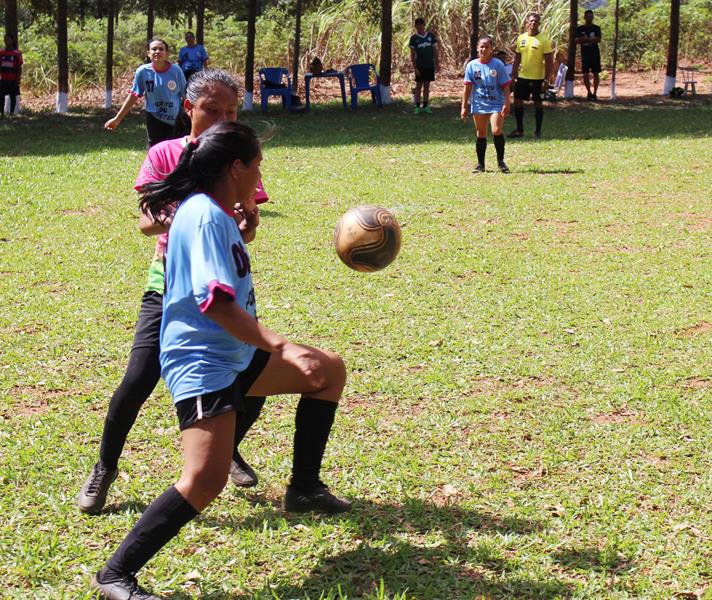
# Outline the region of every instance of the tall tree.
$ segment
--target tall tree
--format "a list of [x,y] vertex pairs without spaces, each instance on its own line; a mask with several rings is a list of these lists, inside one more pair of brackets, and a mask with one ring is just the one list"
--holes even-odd
[[13,36],[17,46],[19,47],[18,34],[17,0],[5,0],[5,32]]
[[56,17],[57,37],[58,84],[56,102],[56,113],[66,113],[68,108],[69,78],[68,53],[68,33],[67,29],[68,11],[67,0],[58,0],[57,5]]
[[479,13],[480,11],[479,0],[472,0],[471,7],[471,26],[470,49],[470,56],[467,58],[473,59],[477,57],[477,43],[479,36]]
[[568,53],[567,64],[568,69],[566,73],[565,94],[566,98],[574,98],[574,82],[576,58],[576,31],[578,24],[578,0],[570,0],[569,33]]
[[155,10],[155,0],[147,0],[147,41],[149,41],[153,38],[154,34]]
[[380,73],[382,102],[390,104],[391,100],[390,88],[391,84],[392,54],[392,38],[393,34],[392,13],[392,0],[381,0],[381,52],[379,69]]
[[303,5],[303,0],[296,0],[296,15],[295,26],[294,49],[292,76],[292,87],[294,92],[296,93],[298,89],[298,84],[300,52],[301,22],[302,9]]
[[112,107],[113,85],[113,54],[115,17],[115,4],[116,0],[108,0],[107,17],[106,63],[105,84],[105,97],[104,108],[108,109]]
[[198,0],[197,4],[196,27],[196,40],[198,44],[204,44],[204,31],[205,9],[205,0]]
[[679,33],[680,23],[680,0],[671,0],[669,39],[666,73],[663,94],[667,95],[675,87],[678,58]]
[[248,7],[247,28],[247,38],[245,68],[245,78],[244,83],[245,89],[245,93],[243,101],[243,110],[252,110],[253,106],[254,88],[254,63],[257,9],[257,0],[247,0]]

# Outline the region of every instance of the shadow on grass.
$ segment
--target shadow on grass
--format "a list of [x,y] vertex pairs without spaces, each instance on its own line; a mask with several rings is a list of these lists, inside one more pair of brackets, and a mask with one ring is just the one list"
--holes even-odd
[[[375,596],[381,584],[387,597],[406,592],[408,597],[462,599],[483,596],[495,598],[561,598],[570,596],[572,591],[566,584],[552,577],[541,579],[521,574],[517,560],[507,556],[487,538],[478,539],[478,535],[526,536],[543,528],[544,522],[473,511],[454,505],[441,506],[417,500],[409,500],[400,505],[378,504],[366,501],[356,501],[352,512],[335,516],[291,515],[280,512],[273,502],[260,501],[254,496],[251,501],[257,501],[253,516],[244,521],[201,518],[207,525],[240,529],[266,529],[283,530],[286,522],[293,526],[310,526],[324,519],[347,521],[351,537],[355,539],[356,548],[322,555],[317,566],[298,584],[273,578],[263,592],[228,596],[234,600],[253,598],[339,598],[339,592],[350,599]],[[202,598],[209,599],[226,598],[224,593],[206,591]],[[177,592],[171,598],[184,599],[194,597]]]
[[568,568],[585,571],[593,571],[607,573],[617,573],[628,569],[632,566],[632,562],[616,551],[612,549],[601,550],[596,548],[564,548],[552,554],[552,560],[557,563]]
[[522,172],[527,172],[535,174],[545,175],[562,174],[580,174],[586,172],[582,169],[570,169],[566,168],[558,169],[550,169],[532,168],[527,169],[523,169]]
[[[258,113],[241,113],[239,118],[262,132],[274,127],[275,132],[267,147],[325,147],[351,145],[371,145],[419,144],[434,141],[471,144],[474,140],[471,124],[463,124],[459,118],[459,101],[444,100],[436,104],[432,115],[412,115],[410,104],[400,101],[380,109],[366,104],[354,111],[345,112],[339,105],[332,103],[306,114],[297,116],[275,111],[265,115]],[[712,97],[702,96],[694,100],[679,102],[657,98],[653,100],[644,98],[634,101],[597,103],[564,102],[545,106],[544,133],[547,141],[642,138],[679,138],[712,136]],[[77,109],[66,115],[47,113],[27,113],[0,123],[0,154],[7,156],[28,155],[43,156],[98,152],[113,148],[134,150],[141,153],[145,152],[145,133],[143,115],[134,111],[114,133],[103,130],[103,123],[111,113],[101,110]],[[533,124],[533,109],[525,106],[525,126]],[[517,143],[539,143],[525,138]]]

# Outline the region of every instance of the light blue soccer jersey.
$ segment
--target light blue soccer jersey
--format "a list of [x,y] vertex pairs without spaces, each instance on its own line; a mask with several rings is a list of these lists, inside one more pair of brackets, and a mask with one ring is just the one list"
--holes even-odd
[[176,403],[185,399],[223,389],[232,384],[238,374],[248,366],[254,355],[255,347],[238,340],[209,318],[204,313],[214,300],[216,292],[228,295],[241,307],[255,317],[256,311],[249,256],[233,215],[229,214],[207,195],[198,192],[181,203],[172,221],[166,256],[166,291],[163,303],[163,316],[160,335],[160,356],[162,375]]
[[178,60],[181,66],[184,71],[195,71],[202,70],[204,63],[209,57],[203,45],[197,44],[192,47],[186,46],[180,48]]
[[179,113],[181,104],[186,92],[186,81],[182,70],[176,65],[171,63],[166,70],[159,72],[155,71],[150,63],[140,66],[136,71],[131,91],[134,96],[141,97],[145,96],[146,111],[160,120],[170,124],[174,124]]
[[464,82],[472,84],[472,90],[470,98],[470,114],[487,114],[501,111],[505,102],[504,92],[502,86],[512,81],[506,70],[506,65],[496,58],[491,58],[485,65],[477,59],[469,62],[465,71]]

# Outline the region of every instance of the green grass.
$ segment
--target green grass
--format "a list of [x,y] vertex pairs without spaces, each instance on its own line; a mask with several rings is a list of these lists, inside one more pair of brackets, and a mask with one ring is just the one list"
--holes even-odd
[[[272,399],[243,447],[262,480],[257,489],[246,494],[231,487],[139,574],[143,585],[170,598],[294,599],[647,598],[712,598],[712,417],[712,245],[712,103],[678,103],[546,107],[545,140],[508,143],[507,160],[514,173],[473,175],[474,136],[471,125],[459,123],[455,104],[438,104],[432,116],[414,117],[404,104],[346,114],[333,105],[296,118],[271,112],[276,135],[266,146],[263,177],[270,196],[252,252],[259,313],[266,324],[289,338],[339,351],[348,363],[349,379],[325,461],[324,477],[335,490],[355,500],[353,513],[335,518],[284,515],[278,507],[290,467],[295,398]],[[182,464],[175,415],[163,383],[145,407],[132,433],[105,513],[94,518],[77,512],[74,498],[96,457],[107,402],[123,371],[153,244],[138,233],[133,182],[144,153],[142,120],[131,116],[114,135],[102,131],[103,114],[80,112],[61,117],[38,113],[0,122],[0,320],[2,361],[0,367],[0,596],[11,598],[83,598],[91,574],[102,565],[148,503],[175,480]],[[391,207],[404,227],[401,255],[387,271],[367,275],[351,272],[338,261],[331,246],[332,226],[348,207],[367,202]],[[243,119],[264,129],[261,114]]]

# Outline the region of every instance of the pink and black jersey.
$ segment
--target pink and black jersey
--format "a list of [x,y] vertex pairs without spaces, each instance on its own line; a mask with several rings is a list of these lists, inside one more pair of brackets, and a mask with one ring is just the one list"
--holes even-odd
[[0,81],[17,81],[21,65],[23,64],[23,60],[21,52],[17,50],[12,50],[2,49],[0,52]]

